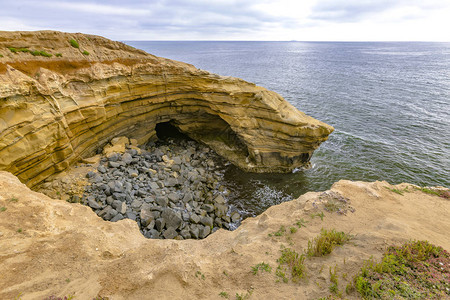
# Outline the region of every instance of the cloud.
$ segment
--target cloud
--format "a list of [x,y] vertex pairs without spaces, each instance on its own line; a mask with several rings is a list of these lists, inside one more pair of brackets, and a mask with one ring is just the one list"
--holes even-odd
[[[318,20],[334,22],[356,22],[368,19],[382,15],[392,10],[398,11],[403,10],[411,11],[411,8],[414,8],[416,12],[418,11],[422,12],[421,16],[428,10],[434,10],[442,8],[446,6],[445,1],[439,1],[431,0],[427,1],[409,0],[348,0],[344,1],[324,0],[319,0],[313,7],[310,17],[311,20]],[[399,19],[411,17],[411,15],[404,16],[397,14],[391,17],[399,17]]]
[[[448,18],[444,16],[450,14],[450,3],[446,0],[348,0],[344,1],[318,0],[213,0],[100,0],[92,1],[82,0],[64,1],[50,0],[21,0],[19,1],[4,1],[0,10],[0,30],[28,30],[51,29],[72,32],[82,32],[96,34],[119,40],[280,40],[303,39],[326,40],[343,38],[367,39],[367,34],[361,32],[363,28],[376,28],[377,24],[389,24],[389,36],[404,37],[405,28],[411,28],[412,22],[419,23],[424,29],[446,37],[443,28],[448,27]],[[354,24],[351,26],[339,26],[339,24]],[[347,32],[336,31],[338,27]]]

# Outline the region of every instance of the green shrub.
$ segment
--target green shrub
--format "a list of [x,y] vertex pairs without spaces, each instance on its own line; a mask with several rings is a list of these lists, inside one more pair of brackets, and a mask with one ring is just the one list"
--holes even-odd
[[8,47],[9,50],[13,53],[24,52],[22,53],[32,52],[28,49],[26,48],[20,48]]
[[84,55],[88,55],[91,54],[87,51],[85,50],[81,53]]
[[338,232],[334,229],[328,231],[322,228],[320,235],[308,242],[308,247],[307,251],[308,256],[313,256],[318,257],[326,255],[331,253],[336,246],[345,244],[347,242],[351,239],[350,235],[343,232]]
[[55,56],[58,57],[62,57],[62,54],[60,53],[56,53]]
[[287,277],[286,279],[285,274],[283,271],[282,265],[286,265],[290,269],[292,281],[296,282],[305,276],[306,267],[304,263],[305,259],[305,255],[299,255],[296,251],[289,248],[285,248],[280,251],[282,252],[280,258],[277,260],[280,264],[277,269],[276,275],[282,278],[284,282],[287,282]]
[[30,53],[34,56],[52,57],[52,54],[50,54],[43,50],[41,51],[35,50],[37,51],[30,51]]
[[381,262],[377,263],[372,259],[365,261],[363,266],[355,277],[353,281],[355,288],[362,297],[366,299],[378,298],[387,299],[442,299],[450,297],[450,283],[448,278],[450,271],[450,254],[440,247],[435,246],[426,241],[412,241],[399,246],[392,246],[387,249],[383,256]]
[[2,56],[4,55],[0,54],[0,58],[4,57]]
[[75,48],[79,48],[79,44],[78,43],[75,39],[72,39],[69,41],[71,46]]

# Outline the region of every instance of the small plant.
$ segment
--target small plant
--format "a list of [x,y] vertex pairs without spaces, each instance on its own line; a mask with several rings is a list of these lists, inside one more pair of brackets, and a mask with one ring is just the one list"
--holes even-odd
[[0,54],[0,58],[4,57],[2,56],[4,55]]
[[243,294],[245,293],[240,294],[236,293],[236,300],[244,300],[249,299],[252,294],[253,290],[248,290],[247,293]]
[[52,57],[52,54],[50,54],[43,50],[41,51],[37,51],[37,50],[35,51],[28,51],[34,56],[39,56],[48,57]]
[[305,227],[307,226],[305,224],[309,222],[307,220],[306,222],[303,218],[299,220],[296,222],[296,226],[297,224],[298,228]]
[[62,57],[62,54],[60,53],[56,53],[55,56],[58,57]]
[[335,294],[337,295],[341,294],[340,293],[338,285],[338,279],[336,267],[335,265],[334,270],[333,272],[330,266],[329,272],[330,276],[330,280],[331,284],[329,288],[330,292]]
[[318,213],[314,213],[309,216],[313,219],[317,216],[318,217],[320,217],[321,221],[323,221],[324,215],[324,213],[322,212]]
[[290,248],[285,248],[280,251],[282,252],[280,257],[277,261],[279,262],[279,269],[281,273],[282,271],[281,265],[286,265],[290,269],[291,273],[291,277],[292,281],[296,282],[305,276],[306,268],[304,264],[305,258],[304,254],[300,255]]
[[7,201],[11,202],[15,202],[13,203],[18,202],[18,198],[14,197],[11,198]]
[[3,212],[7,210],[7,208],[5,207],[0,207],[0,212]]
[[400,195],[404,195],[403,194],[406,190],[407,189],[403,190],[402,190],[395,188],[384,187],[387,189],[391,191],[392,192],[396,193]]
[[351,283],[348,283],[346,286],[345,290],[346,294],[348,294],[352,293],[355,288],[354,287]]
[[226,272],[224,269],[223,274],[228,277],[229,276],[227,272]]
[[290,227],[290,233],[292,234],[297,232],[297,228],[293,227]]
[[283,236],[286,231],[286,230],[284,226],[280,226],[279,230],[275,232],[268,234],[269,237],[275,236],[280,237],[278,236]]
[[350,235],[343,232],[338,232],[333,229],[329,231],[322,229],[320,235],[308,242],[308,247],[306,252],[308,256],[313,256],[317,257],[326,255],[331,253],[336,246],[345,244],[347,242],[351,239]]
[[263,262],[252,267],[252,271],[253,275],[256,275],[258,272],[258,270],[265,271],[270,273],[271,271],[271,267],[267,264]]
[[195,274],[195,275],[197,278],[201,278],[201,279],[205,280],[205,276],[201,271],[197,271]]
[[440,247],[435,246],[426,241],[412,241],[399,246],[392,246],[387,249],[380,263],[376,263],[372,258],[364,262],[363,266],[354,278],[354,286],[358,293],[365,299],[374,298],[385,298],[396,299],[400,298],[415,299],[441,299],[450,297],[450,284],[448,280],[448,275],[450,272],[450,254]]
[[87,51],[85,50],[81,53],[84,55],[88,55],[91,54]]
[[[284,283],[288,283],[288,278],[286,276],[285,272],[283,272],[283,270],[280,265],[277,268],[276,273],[275,273],[277,277],[280,277]],[[278,280],[277,281],[278,283]]]
[[30,50],[26,48],[20,48],[8,47],[9,50],[13,53],[23,52],[24,53],[30,52]]
[[75,39],[71,39],[69,42],[71,46],[75,48],[79,48],[79,44],[78,43]]
[[219,297],[220,296],[224,298],[227,298],[228,300],[229,296],[228,293],[224,291],[223,291],[219,293]]
[[22,231],[22,228],[20,228],[16,231],[19,233],[22,233],[23,229]]

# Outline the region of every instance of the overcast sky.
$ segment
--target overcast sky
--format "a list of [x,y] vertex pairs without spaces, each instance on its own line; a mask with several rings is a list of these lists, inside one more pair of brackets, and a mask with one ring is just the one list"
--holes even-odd
[[288,40],[313,41],[450,41],[450,0],[444,0],[268,0],[121,0],[75,1],[39,0],[0,0],[0,30],[35,30],[48,29],[72,32],[80,32],[100,35],[116,40]]

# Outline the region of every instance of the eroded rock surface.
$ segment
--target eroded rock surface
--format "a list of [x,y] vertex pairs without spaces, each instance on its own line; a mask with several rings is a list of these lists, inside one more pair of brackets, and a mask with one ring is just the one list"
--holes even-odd
[[[372,257],[378,260],[389,245],[398,245],[409,240],[427,240],[448,250],[450,246],[448,217],[450,210],[448,188],[446,198],[421,191],[408,184],[392,186],[385,182],[374,183],[341,181],[335,184],[330,192],[308,193],[295,200],[272,207],[256,218],[248,218],[234,231],[220,230],[202,240],[160,240],[146,239],[140,232],[136,222],[126,219],[115,222],[104,221],[86,206],[53,199],[30,190],[10,173],[0,171],[0,263],[2,270],[0,277],[0,299],[44,299],[51,296],[60,297],[71,295],[76,299],[92,299],[98,296],[113,299],[220,299],[219,293],[226,293],[231,296],[252,293],[251,299],[314,299],[330,297],[331,270],[337,270],[339,291],[344,291],[366,260]],[[287,273],[288,283],[281,282],[276,273],[282,249],[289,248],[300,254],[304,253],[310,241],[320,233],[322,229],[334,229],[352,234],[353,238],[349,243],[335,249],[328,256],[307,258],[305,262],[306,277],[294,283]],[[271,271],[254,274],[251,269],[263,262],[271,266]],[[359,295],[354,291],[344,296],[348,299],[361,299]],[[393,190],[404,191],[402,195]]]
[[[196,68],[191,65],[153,56],[124,44],[93,35],[73,34],[50,31],[32,32],[0,32],[0,130],[0,169],[9,171],[16,175],[29,186],[34,186],[56,172],[62,171],[81,158],[90,157],[116,136],[127,136],[136,140],[140,144],[156,137],[155,126],[168,121],[193,139],[204,143],[242,169],[257,172],[287,172],[296,167],[307,166],[313,152],[328,136],[334,128],[298,111],[278,94],[237,78],[219,76]],[[79,48],[70,45],[72,39],[77,41]],[[40,56],[42,51],[52,57]]]

